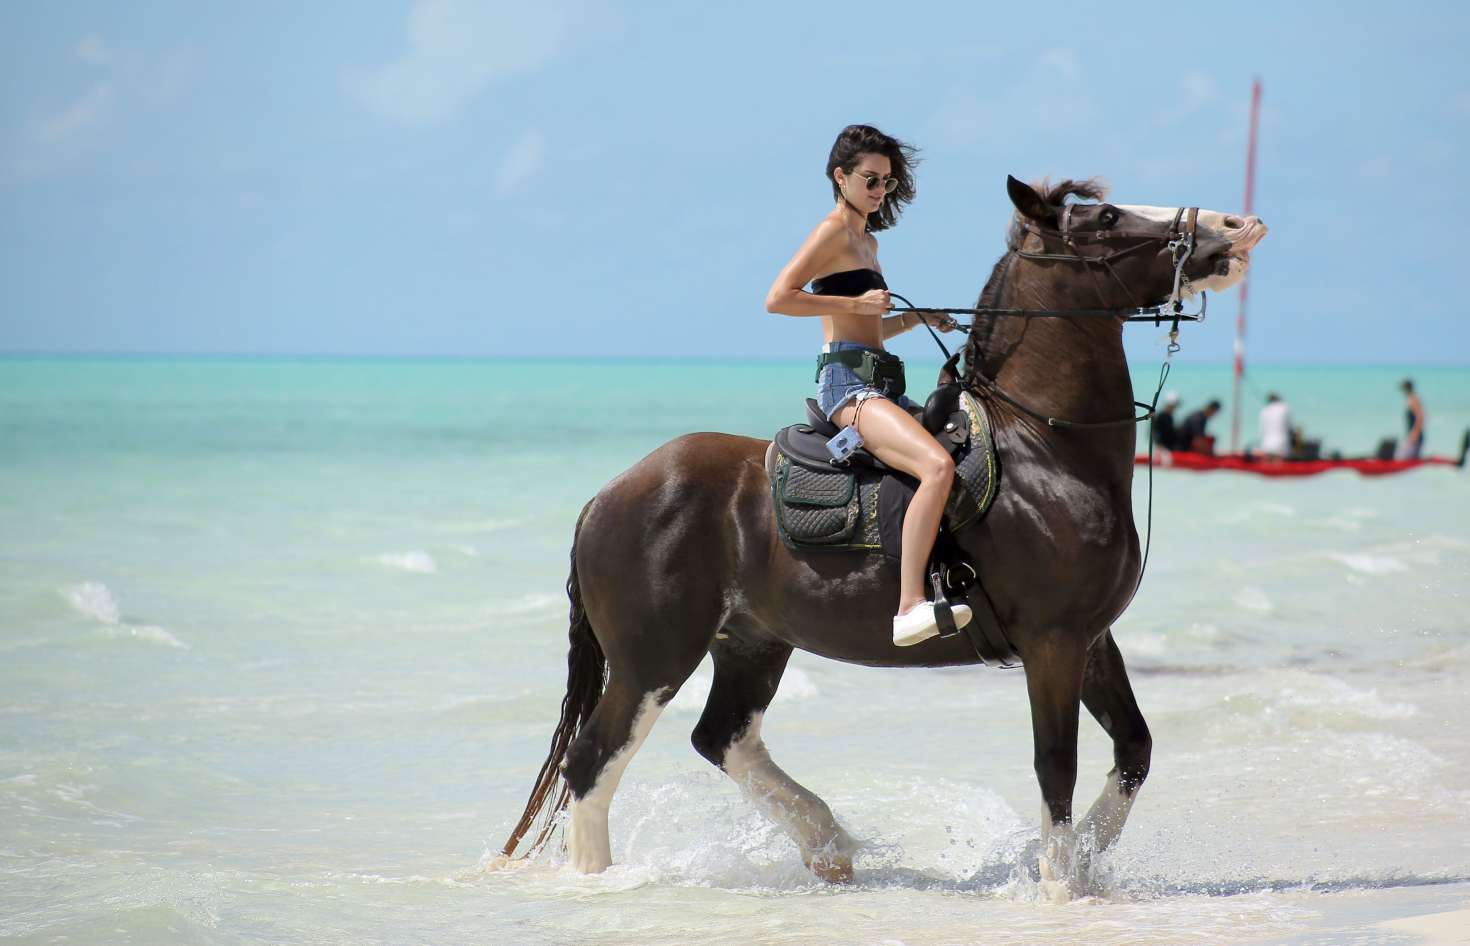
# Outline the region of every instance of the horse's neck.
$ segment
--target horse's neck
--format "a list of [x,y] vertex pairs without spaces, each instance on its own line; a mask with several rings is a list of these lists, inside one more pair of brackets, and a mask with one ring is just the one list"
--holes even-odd
[[[1107,318],[1032,318],[994,317],[988,330],[973,336],[978,369],[993,380],[1004,392],[1051,416],[1082,422],[1115,420],[1132,412],[1132,386],[1122,342],[1122,322]],[[1091,285],[1073,280],[1036,286],[1005,278],[982,298],[987,306],[1039,309],[1096,308],[1098,303]]]

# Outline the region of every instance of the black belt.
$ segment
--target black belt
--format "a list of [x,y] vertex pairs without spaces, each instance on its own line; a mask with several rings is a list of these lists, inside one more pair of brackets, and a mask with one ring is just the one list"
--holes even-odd
[[859,350],[843,350],[819,354],[815,380],[819,380],[822,368],[832,364],[839,364],[849,368],[865,383],[878,388],[888,397],[903,396],[906,386],[902,360],[895,355],[879,349],[864,348]]

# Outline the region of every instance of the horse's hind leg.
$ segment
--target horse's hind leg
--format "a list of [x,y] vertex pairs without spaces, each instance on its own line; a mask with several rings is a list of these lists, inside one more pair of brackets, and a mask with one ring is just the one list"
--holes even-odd
[[666,704],[674,695],[677,685],[646,689],[619,678],[615,672],[586,725],[568,749],[563,773],[571,794],[566,831],[570,865],[581,873],[596,873],[605,870],[611,863],[608,811],[620,778]]
[[1115,765],[1109,776],[1103,792],[1081,823],[1080,833],[1093,837],[1096,851],[1105,850],[1118,839],[1138,791],[1148,774],[1151,754],[1151,739],[1148,728],[1134,698],[1121,655],[1109,630],[1092,646],[1083,682],[1082,699],[1089,711],[1113,740]]
[[782,826],[798,845],[804,863],[819,877],[832,882],[851,881],[853,842],[837,822],[826,803],[791,778],[772,761],[760,736],[762,717],[773,698],[792,649],[785,644],[752,644],[733,637],[721,640],[712,651],[715,669],[714,679],[705,709],[691,737],[697,752],[735,779],[744,794],[767,816]]

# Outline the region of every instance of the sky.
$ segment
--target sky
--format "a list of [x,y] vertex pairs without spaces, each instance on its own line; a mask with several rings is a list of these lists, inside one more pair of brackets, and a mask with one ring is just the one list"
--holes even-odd
[[[868,122],[921,148],[917,199],[896,228],[881,235],[880,259],[891,286],[920,305],[970,306],[1003,248],[1007,177],[1103,177],[1117,202],[1241,210],[1251,79],[1264,82],[1255,209],[1272,231],[1253,255],[1247,347],[1253,361],[1470,364],[1470,318],[1457,277],[1466,271],[1470,138],[1470,8],[1454,3],[831,3],[397,2],[7,2],[0,8],[0,352],[511,356],[809,358],[821,340],[818,321],[767,314],[762,301],[774,276],[832,203],[822,172],[833,137],[846,123]],[[1207,324],[1185,329],[1183,360],[1229,359],[1237,293],[1212,298]],[[1158,355],[1162,331],[1129,327],[1130,357]],[[931,354],[928,337],[913,332],[890,343],[902,355]]]

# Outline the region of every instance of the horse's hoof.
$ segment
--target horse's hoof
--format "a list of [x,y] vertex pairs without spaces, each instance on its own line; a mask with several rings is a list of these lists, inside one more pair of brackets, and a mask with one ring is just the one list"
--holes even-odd
[[853,869],[851,859],[845,858],[822,857],[809,861],[806,866],[819,878],[826,882],[834,884],[847,884],[853,882]]
[[1052,880],[1042,880],[1039,885],[1041,892],[1046,899],[1057,905],[1067,905],[1073,898],[1073,892],[1067,882]]

